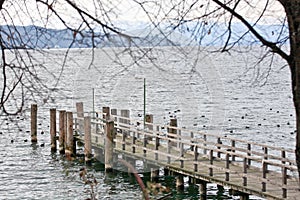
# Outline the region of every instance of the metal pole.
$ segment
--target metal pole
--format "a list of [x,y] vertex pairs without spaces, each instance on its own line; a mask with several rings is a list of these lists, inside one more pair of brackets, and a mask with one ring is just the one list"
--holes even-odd
[[93,97],[93,115],[92,115],[94,119],[95,115],[95,95],[94,88],[92,89]]
[[143,112],[144,120],[144,130],[146,126],[145,127],[146,121],[146,78],[144,78],[144,114]]

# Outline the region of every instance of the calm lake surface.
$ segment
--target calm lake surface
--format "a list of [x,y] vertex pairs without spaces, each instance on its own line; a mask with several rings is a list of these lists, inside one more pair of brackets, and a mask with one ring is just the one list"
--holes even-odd
[[[189,48],[182,49],[178,48],[163,47],[152,49],[135,49],[131,51],[124,49],[97,49],[93,52],[88,49],[75,49],[70,51],[63,68],[61,67],[65,50],[49,50],[43,53],[32,52],[38,63],[42,63],[45,68],[36,68],[37,72],[45,84],[50,90],[41,92],[38,97],[27,96],[24,113],[14,117],[1,116],[0,141],[0,199],[85,199],[89,197],[90,187],[80,180],[79,171],[85,165],[80,159],[70,162],[58,154],[50,154],[49,125],[49,109],[54,108],[74,111],[76,102],[83,101],[85,111],[100,110],[104,106],[120,109],[129,109],[132,118],[141,119],[140,115],[143,111],[143,100],[144,77],[146,81],[146,112],[154,115],[154,123],[167,124],[170,118],[176,116],[180,127],[204,131],[286,148],[294,149],[295,139],[295,123],[290,81],[289,69],[278,59],[274,58],[274,66],[270,67],[268,62],[263,62],[255,68],[255,53],[249,53],[243,56],[233,53],[232,55],[222,54],[198,53],[197,49]],[[95,189],[98,199],[141,199],[141,193],[133,177],[121,172],[115,175],[106,175],[103,171],[103,167],[99,162],[88,167],[89,173],[93,174],[99,183]],[[184,192],[178,193],[174,187],[174,177],[161,177],[160,181],[173,189],[173,195],[171,199],[199,199],[198,187],[186,185]],[[30,127],[29,114],[30,103],[38,102],[38,143],[33,146],[30,142]],[[215,185],[209,185],[209,199],[235,199],[239,197],[230,196],[225,188],[224,194],[217,195],[217,189]],[[93,89],[95,98],[93,102]],[[56,81],[59,76],[61,81]]]

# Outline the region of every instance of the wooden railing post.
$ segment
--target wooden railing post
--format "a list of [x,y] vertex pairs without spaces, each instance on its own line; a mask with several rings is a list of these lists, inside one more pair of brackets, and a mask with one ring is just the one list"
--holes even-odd
[[287,169],[286,167],[282,167],[282,186],[283,184],[282,189],[282,196],[283,198],[287,198]]
[[106,136],[105,141],[105,171],[108,172],[112,172],[113,170],[113,150],[114,146],[113,141],[115,136],[114,129],[114,121],[110,120],[109,120],[106,122],[105,131]]
[[[176,137],[172,136],[177,134],[177,130],[173,128],[170,127],[177,127],[177,120],[176,118],[172,118],[171,120],[170,118],[170,122],[169,126],[171,126],[167,128],[167,132],[174,135],[168,137],[173,139]],[[171,141],[171,146],[177,146],[177,142]]]
[[[222,148],[219,146],[216,148],[218,149],[217,156],[219,159],[221,156],[221,152],[218,151]],[[220,144],[222,144],[221,139],[222,138],[218,138],[217,141],[218,146]]]
[[56,152],[57,150],[56,133],[56,110],[57,109],[53,108],[51,109],[50,110],[50,135],[51,141],[50,139],[51,143],[51,150],[52,152]]
[[65,138],[66,133],[65,130],[65,115],[66,111],[65,110],[61,110],[60,112],[59,110],[59,150],[60,154],[64,154],[65,152],[65,141],[66,143]]
[[183,168],[184,168],[184,159],[183,161],[184,157],[184,143],[179,143],[180,149],[180,167]]
[[[249,156],[251,156],[251,144],[248,143],[247,146],[247,152],[248,150],[247,156],[251,157]],[[252,166],[251,165],[251,159],[249,158],[247,159],[248,161],[247,165],[248,163],[248,167]]]
[[[160,144],[159,145],[160,138],[158,137],[159,133],[159,126],[156,127],[157,133],[156,135],[155,133],[155,150],[158,151],[159,146]],[[158,160],[158,153],[159,152],[155,152],[155,160]]]
[[[111,109],[111,115],[115,115],[116,116],[117,114],[117,109]],[[113,118],[115,119],[113,119],[116,125],[117,123],[118,125],[118,118],[116,117]]]
[[[229,153],[226,153],[226,157],[225,155],[226,159],[225,164],[225,168],[229,170],[229,162],[230,164],[229,157],[230,157]],[[225,181],[229,181],[229,172],[226,171],[225,174]]]
[[[128,118],[130,117],[130,111],[128,110],[121,110],[121,118],[119,118],[120,126],[126,128],[127,130],[130,123],[130,120]],[[122,132],[123,136],[124,134],[126,138],[128,134],[129,136],[129,131],[125,130],[123,130]],[[128,119],[124,119],[125,118],[126,118]]]
[[197,172],[198,170],[198,163],[197,165],[198,159],[198,146],[194,145],[194,149],[193,147],[194,151],[194,172]]
[[231,143],[232,147],[232,153],[233,151],[232,157],[232,161],[235,161],[235,157],[237,156],[234,155],[235,151],[235,143],[236,145],[235,140],[233,140],[231,141],[232,145]]
[[[151,114],[146,114],[145,119],[146,125],[145,129],[146,127],[149,131],[153,131],[153,124],[152,126],[153,122],[153,115]],[[151,141],[153,137],[145,135],[144,136],[145,143],[148,143],[148,141]]]
[[206,155],[207,153],[207,148],[206,150],[207,143],[206,145],[207,140],[207,136],[205,133],[203,136],[204,143],[203,147],[204,145],[203,154]]
[[[267,175],[267,163],[263,161],[262,164],[262,174],[263,172],[262,178],[265,179],[266,179]],[[264,179],[262,182],[262,192],[266,192],[266,182]]]
[[136,139],[137,135],[135,131],[133,131],[132,144],[132,153],[133,153],[137,152],[135,151],[136,149],[135,144],[136,146]]
[[[213,165],[213,158],[214,160],[213,154],[213,150],[210,150],[209,158],[210,162],[210,165]],[[209,176],[213,176],[213,168],[211,167],[209,167]]]
[[[266,147],[264,147],[264,159],[267,160],[268,160],[268,148]],[[266,167],[266,170],[268,170],[268,164]]]
[[243,177],[243,186],[247,186],[247,158],[244,158],[243,163],[243,174],[244,172]]
[[85,160],[86,162],[90,162],[92,157],[92,146],[91,141],[92,143],[91,138],[91,118],[90,116],[86,116],[85,118],[84,116],[84,148]]
[[102,110],[103,115],[103,119],[107,121],[110,120],[110,108],[108,107],[103,107]]
[[71,112],[67,112],[67,137],[66,148],[65,152],[67,156],[73,156],[74,154],[73,147],[74,149],[74,145],[73,128],[73,113]]
[[190,147],[191,151],[194,151],[194,133],[192,132],[190,132],[191,142],[191,146]]
[[37,142],[37,104],[32,104],[31,107],[31,142],[35,142],[33,143]]
[[168,138],[167,143],[167,155],[168,153],[167,158],[167,164],[170,164],[171,163],[171,159],[170,155],[171,151],[171,142]]

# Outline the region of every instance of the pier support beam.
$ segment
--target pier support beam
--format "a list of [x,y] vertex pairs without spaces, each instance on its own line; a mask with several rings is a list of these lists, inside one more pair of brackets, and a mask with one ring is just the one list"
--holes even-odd
[[51,150],[52,152],[56,152],[57,150],[56,133],[56,109],[54,108],[52,109],[50,109],[50,132]]
[[37,104],[32,104],[31,107],[31,142],[37,142]]
[[110,120],[109,119],[106,123],[105,130],[105,136],[106,134],[105,143],[105,171],[108,172],[112,172],[113,170],[113,150],[114,146],[113,141],[115,133],[114,132],[114,121]]
[[207,191],[207,182],[205,181],[200,181],[199,188],[200,199],[202,200],[206,199]]
[[154,183],[158,182],[159,174],[159,169],[157,168],[151,168],[151,173],[150,177],[151,175],[150,179],[151,177],[151,182],[156,182]]
[[229,195],[238,196],[240,196],[240,200],[249,200],[249,194],[238,191],[233,189],[229,189]]

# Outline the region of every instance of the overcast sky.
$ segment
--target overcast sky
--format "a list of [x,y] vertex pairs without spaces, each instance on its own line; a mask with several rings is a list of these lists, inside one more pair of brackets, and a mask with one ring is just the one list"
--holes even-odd
[[[156,21],[173,19],[179,16],[184,16],[187,20],[201,15],[216,7],[215,6],[217,5],[208,0],[197,1],[192,11],[185,13],[189,6],[193,1],[189,4],[182,2],[188,2],[190,1],[174,0],[147,1],[150,3],[143,4],[148,13],[143,10],[138,1],[132,0],[74,0],[75,3],[81,8],[87,11],[105,23],[118,21],[149,21],[149,19]],[[63,24],[57,22],[59,21],[48,8],[40,3],[37,4],[35,0],[6,0],[2,11],[1,24],[14,23],[18,25],[27,25],[32,24],[54,28],[64,28]],[[79,25],[82,21],[76,11],[66,4],[64,0],[53,0],[53,8],[58,11],[65,21],[71,24]],[[255,6],[255,10],[245,4],[241,4],[237,10],[244,16],[246,16],[252,20],[256,20],[267,1],[254,0],[252,5]],[[265,20],[261,23],[278,23],[278,19],[284,17],[284,13],[280,4],[275,0],[271,0],[270,2],[269,10],[266,14]]]

